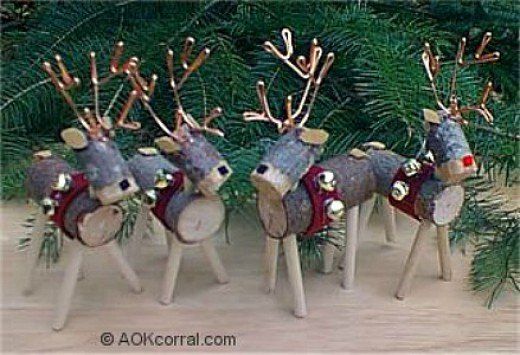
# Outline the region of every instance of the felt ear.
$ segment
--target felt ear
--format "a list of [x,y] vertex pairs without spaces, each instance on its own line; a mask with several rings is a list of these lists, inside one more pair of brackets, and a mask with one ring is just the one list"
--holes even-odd
[[303,142],[314,145],[320,145],[324,144],[327,140],[329,136],[329,134],[324,130],[320,129],[304,128],[300,135],[300,138]]
[[61,136],[67,145],[74,149],[78,150],[87,147],[88,143],[88,139],[85,133],[81,130],[77,128],[68,128],[61,131]]
[[139,153],[144,156],[152,156],[157,155],[159,154],[156,148],[152,147],[142,147],[138,148],[138,150]]
[[423,109],[423,113],[424,119],[426,122],[437,124],[440,124],[442,120],[438,113],[436,111],[429,109]]
[[168,154],[174,153],[179,151],[181,148],[179,144],[174,141],[171,137],[165,136],[161,136],[163,137],[160,137],[155,140],[155,144],[164,152]]

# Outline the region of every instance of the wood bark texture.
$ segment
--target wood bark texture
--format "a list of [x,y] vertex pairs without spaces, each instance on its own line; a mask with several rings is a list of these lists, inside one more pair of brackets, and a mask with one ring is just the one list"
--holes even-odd
[[376,178],[376,192],[384,196],[388,196],[390,193],[392,185],[392,181],[399,168],[406,159],[406,158],[393,152],[386,150],[369,150],[368,154],[374,174]]
[[101,206],[100,202],[96,199],[91,198],[88,191],[84,191],[77,196],[70,204],[68,207],[64,217],[64,227],[66,231],[72,238],[76,238],[80,237],[78,227],[78,222],[81,218],[85,214],[93,212]]
[[319,147],[302,142],[299,138],[300,130],[292,130],[280,138],[271,148],[263,160],[264,161],[279,169],[283,174],[287,175],[295,185],[313,163],[319,151]]
[[111,141],[105,141],[91,140],[86,148],[75,151],[78,162],[87,175],[90,183],[94,188],[99,189],[118,181],[127,178],[131,175],[130,171],[126,162],[123,158],[115,143]]
[[154,189],[155,185],[155,173],[160,170],[163,170],[167,173],[173,173],[180,170],[164,157],[161,155],[145,155],[138,153],[133,156],[128,162],[129,167],[139,187],[144,191]]
[[374,172],[371,160],[367,158],[360,159],[344,154],[332,158],[321,163],[319,165],[325,169],[333,172],[337,181],[336,185],[343,197],[346,209],[356,206],[369,199],[376,190],[378,181]]
[[27,171],[27,177],[25,183],[26,190],[28,194],[28,197],[37,202],[38,202],[44,198],[50,196],[53,184],[57,181],[58,176],[62,173],[72,173],[72,169],[67,162],[60,158],[52,156],[51,157],[43,159],[32,164]]
[[182,144],[182,148],[177,153],[167,155],[167,159],[171,161],[176,166],[185,172],[188,178],[196,185],[204,179],[211,171],[215,167],[223,160],[222,156],[210,142],[206,140],[203,134],[199,132],[191,132],[186,128],[184,127],[184,133],[190,136],[187,142]]

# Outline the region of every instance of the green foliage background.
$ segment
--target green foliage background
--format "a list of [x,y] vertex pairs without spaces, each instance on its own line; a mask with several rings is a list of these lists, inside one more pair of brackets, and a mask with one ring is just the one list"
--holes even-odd
[[[3,199],[23,195],[24,172],[35,149],[50,148],[71,159],[71,153],[59,143],[59,130],[76,124],[69,108],[65,106],[40,69],[42,61],[60,53],[74,73],[86,82],[88,77],[88,52],[97,51],[100,70],[106,74],[109,54],[114,43],[122,39],[126,45],[126,54],[142,57],[142,71],[147,75],[157,73],[162,80],[152,103],[166,121],[172,116],[172,102],[166,86],[164,60],[166,48],[179,49],[186,35],[213,49],[212,57],[183,89],[184,103],[197,118],[216,104],[224,109],[225,117],[218,120],[218,125],[227,133],[225,139],[210,138],[227,158],[235,172],[223,192],[229,207],[237,207],[251,199],[253,191],[248,175],[266,148],[277,136],[273,127],[260,123],[243,123],[242,111],[258,108],[254,83],[261,77],[269,84],[270,101],[274,111],[281,113],[284,97],[301,89],[301,83],[273,58],[262,50],[261,45],[266,39],[279,41],[279,31],[286,26],[294,31],[297,53],[307,53],[306,46],[313,37],[319,38],[324,50],[336,52],[336,61],[320,93],[309,126],[326,128],[331,134],[324,156],[337,154],[368,140],[379,140],[399,153],[410,156],[419,149],[424,134],[420,110],[425,107],[434,108],[434,102],[420,60],[423,42],[430,41],[435,51],[448,59],[454,57],[459,39],[463,34],[469,38],[469,50],[474,49],[485,31],[495,34],[489,50],[499,50],[503,56],[497,64],[465,69],[460,73],[459,94],[463,102],[475,102],[485,82],[490,79],[494,80],[496,91],[489,105],[495,116],[496,124],[491,128],[479,117],[473,116],[466,132],[481,167],[481,180],[505,177],[508,184],[515,184],[518,174],[518,42],[519,4],[514,1],[426,1],[397,2],[387,1],[319,2],[210,1],[206,2],[141,2],[128,0],[108,2],[4,2],[1,7],[2,23],[1,103],[2,127],[1,185]],[[477,245],[471,279],[474,289],[491,291],[491,302],[499,291],[512,285],[518,289],[518,211],[501,215],[505,200],[489,210],[480,202],[467,203],[461,219],[456,223],[453,241],[462,246],[469,241]],[[117,141],[125,155],[132,154],[137,146],[150,145],[160,132],[143,110],[137,106],[130,115],[144,125],[138,133],[118,132]],[[468,201],[477,201],[476,197],[492,188],[484,183],[468,185]],[[86,104],[90,98],[86,87],[73,95],[79,104]],[[483,218],[487,218],[486,233],[476,227]],[[105,106],[112,96],[108,92],[101,97]],[[126,95],[122,94],[116,105],[120,107]],[[444,75],[442,89],[447,87],[448,78]]]

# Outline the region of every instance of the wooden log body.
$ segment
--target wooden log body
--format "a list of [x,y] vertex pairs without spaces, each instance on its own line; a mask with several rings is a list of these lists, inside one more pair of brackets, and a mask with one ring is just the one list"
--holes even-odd
[[191,244],[200,242],[213,236],[218,231],[224,220],[225,208],[223,203],[219,196],[211,197],[207,197],[202,194],[189,191],[180,191],[171,196],[163,215],[165,216],[157,217],[162,221],[166,228],[174,233],[182,243]]
[[[97,246],[105,244],[114,238],[122,223],[122,210],[117,206],[109,206],[103,207],[99,200],[91,197],[88,190],[88,182],[82,180],[79,173],[73,171],[66,161],[58,157],[51,156],[39,160],[29,167],[27,174],[26,187],[30,198],[38,202],[45,198],[51,198],[57,205],[56,209],[61,209],[59,215],[53,215],[52,218],[55,222],[69,238],[78,240],[88,246]],[[78,192],[70,200],[64,197],[70,192],[60,192],[53,190],[53,186],[56,182],[60,174],[70,174],[74,176],[71,189],[79,188]],[[83,182],[83,186],[75,186],[79,181]]]
[[464,190],[462,186],[458,185],[448,185],[434,176],[423,183],[417,199],[415,203],[415,212],[421,220],[427,220],[438,226],[443,226],[448,224],[459,215],[461,209],[464,201]]
[[52,156],[34,162],[27,170],[27,177],[25,183],[25,187],[29,198],[36,202],[40,202],[44,198],[49,197],[52,191],[52,187],[56,182],[60,174],[65,173],[69,174],[73,171],[69,164],[61,158]]
[[64,225],[63,230],[69,238],[76,239],[86,246],[93,247],[104,245],[113,240],[120,229],[123,221],[123,213],[120,207],[115,205],[104,206],[96,199],[91,198],[88,191],[83,191],[73,199],[67,207],[64,217],[63,223]]
[[139,190],[136,182],[130,171],[127,163],[123,158],[119,150],[114,142],[109,140],[90,140],[85,148],[74,150],[78,162],[86,174],[96,196],[102,204],[106,205],[115,203],[131,196]]
[[[345,208],[349,209],[370,199],[375,192],[388,198],[391,191],[393,178],[406,159],[402,156],[387,150],[370,149],[365,157],[356,157],[346,154],[337,156],[318,164],[321,167],[334,173],[337,187],[343,197]],[[313,208],[309,194],[302,184],[298,183],[294,189],[290,191],[282,198],[276,193],[266,189],[259,190],[257,204],[261,222],[267,234],[274,238],[283,238],[291,234],[303,234],[311,223],[313,216]],[[455,186],[450,186],[433,177],[422,185],[415,207],[418,215],[435,223],[448,223],[459,213],[463,200],[463,191],[461,187]]]
[[167,173],[172,174],[180,170],[167,159],[163,156],[159,154],[148,155],[140,153],[136,153],[128,162],[129,168],[138,185],[141,190],[145,191],[154,189],[155,185],[155,178],[156,174],[160,169]]
[[[339,155],[317,165],[323,169],[333,172],[336,179],[336,185],[342,197],[346,209],[356,206],[371,198],[373,194],[380,191],[389,193],[393,176],[404,159],[396,154],[389,151],[375,151],[377,156],[373,159],[370,155],[363,158],[357,158],[347,154]],[[299,182],[294,189],[290,191],[281,199],[277,193],[272,193],[268,190],[259,190],[257,203],[261,221],[265,230],[269,236],[276,238],[283,238],[289,234],[303,234],[312,222],[314,212],[310,197],[304,185]],[[384,166],[376,171],[374,163],[382,164]]]

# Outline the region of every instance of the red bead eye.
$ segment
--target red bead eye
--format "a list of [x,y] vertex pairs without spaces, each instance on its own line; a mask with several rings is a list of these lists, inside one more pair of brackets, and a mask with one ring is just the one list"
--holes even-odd
[[473,165],[474,163],[474,159],[472,155],[467,155],[463,157],[462,156],[462,160],[461,158],[464,167],[468,167]]

